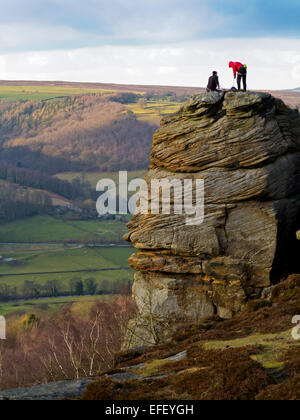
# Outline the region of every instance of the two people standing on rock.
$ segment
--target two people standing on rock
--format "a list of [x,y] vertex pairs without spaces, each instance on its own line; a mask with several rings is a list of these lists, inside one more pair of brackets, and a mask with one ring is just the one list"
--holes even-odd
[[[234,62],[230,61],[229,64],[229,68],[232,68],[234,76],[235,80],[237,77],[238,91],[242,90],[241,89],[241,83],[243,80],[243,85],[244,91],[247,91],[247,65],[239,62]],[[221,92],[218,74],[215,70],[212,75],[209,79],[207,87],[207,92],[215,91],[217,92]]]

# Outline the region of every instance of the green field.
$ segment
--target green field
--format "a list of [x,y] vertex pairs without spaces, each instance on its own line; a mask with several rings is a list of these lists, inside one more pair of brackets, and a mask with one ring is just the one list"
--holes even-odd
[[30,100],[33,101],[43,101],[48,100],[59,99],[70,96],[77,95],[97,93],[112,93],[115,91],[95,89],[79,88],[47,86],[0,86],[0,100],[9,101],[15,101],[19,100],[26,101]]
[[[34,251],[15,251],[12,257],[17,259],[17,263],[2,263],[0,267],[0,275],[16,273],[54,272],[101,269],[106,268],[128,267],[125,256],[129,256],[132,251],[130,248],[109,248],[107,252],[104,252],[105,258],[102,254],[102,248],[82,248],[78,249],[72,248],[68,249],[63,247],[60,248],[56,247],[51,250],[46,250],[42,249]],[[0,248],[2,256],[7,257],[12,254],[5,255],[5,249]],[[115,252],[112,263],[110,256]]]
[[168,100],[160,99],[152,100],[139,102],[134,104],[125,105],[126,109],[132,111],[140,120],[158,124],[160,123],[162,117],[169,115],[178,111],[182,105],[182,103]]
[[[56,175],[59,179],[71,182],[75,179],[79,177],[82,181],[86,181],[91,184],[92,188],[96,188],[98,181],[102,179],[109,179],[113,180],[116,184],[117,188],[119,188],[119,172],[94,172],[90,173],[72,172],[62,173]],[[128,180],[129,182],[137,178],[144,178],[146,171],[129,171],[128,174]]]
[[88,241],[93,242],[102,241],[120,241],[127,230],[126,224],[118,221],[72,221],[46,216],[36,216],[0,225],[0,242],[20,242],[24,243],[66,241]]
[[[34,281],[43,286],[50,280],[57,280],[63,291],[68,291],[69,283],[72,278],[79,278],[83,280],[93,277],[99,287],[105,281],[112,285],[126,283],[132,280],[133,276],[132,271],[128,269],[128,258],[133,252],[133,248],[79,248],[65,247],[61,245],[46,246],[32,245],[27,247],[24,245],[0,245],[0,254],[5,258],[12,258],[16,260],[12,263],[1,263],[0,268],[0,284],[4,284],[14,287],[16,287],[19,292],[25,281]],[[113,269],[110,271],[96,271],[94,270]],[[72,271],[69,273],[58,273],[58,272]],[[44,274],[31,274],[33,273],[46,273]],[[115,271],[116,268],[124,268]],[[15,274],[26,274],[20,276]]]
[[[127,229],[125,224],[117,221],[71,221],[45,216],[37,216],[8,223],[0,226],[0,254],[4,259],[13,258],[13,262],[0,262],[0,285],[5,285],[16,288],[20,295],[23,286],[26,281],[33,281],[43,287],[50,281],[58,281],[60,290],[64,293],[69,292],[70,280],[75,278],[83,281],[89,278],[93,278],[97,284],[99,290],[105,281],[106,291],[115,290],[122,284],[127,283],[133,279],[133,272],[128,269],[128,259],[134,250],[124,242],[124,246],[91,247],[86,247],[83,243],[99,242],[103,241],[119,242]],[[72,246],[71,242],[78,242]],[[96,271],[105,269],[110,271]]]
[[45,298],[30,300],[21,300],[9,302],[0,302],[0,314],[7,316],[15,314],[26,313],[38,312],[43,311],[56,311],[60,309],[66,305],[72,305],[75,311],[80,309],[82,313],[82,308],[83,306],[85,311],[88,311],[91,306],[99,300],[106,301],[113,299],[116,296],[112,295],[107,295],[103,296],[98,296],[66,297],[49,298]]

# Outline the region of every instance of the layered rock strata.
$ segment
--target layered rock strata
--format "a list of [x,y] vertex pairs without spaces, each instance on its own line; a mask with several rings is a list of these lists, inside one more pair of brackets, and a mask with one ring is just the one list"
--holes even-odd
[[[140,312],[139,318],[131,328],[132,333],[131,344],[142,343],[142,338],[148,344],[166,339],[167,331],[178,322],[200,320],[216,315],[222,318],[230,318],[243,309],[248,300],[259,297],[264,289],[276,282],[290,269],[294,271],[299,262],[300,248],[295,233],[300,227],[300,118],[298,111],[289,108],[280,100],[266,93],[230,93],[212,93],[195,96],[185,104],[179,112],[163,120],[160,128],[154,136],[150,166],[145,179],[151,192],[151,184],[153,180],[181,181],[184,187],[184,180],[193,180],[193,188],[187,192],[195,205],[197,180],[204,180],[204,219],[202,224],[188,224],[186,214],[175,214],[174,207],[182,197],[182,192],[171,189],[171,214],[151,214],[152,196],[148,196],[149,214],[135,214],[129,225],[129,232],[126,238],[139,251],[128,260],[137,273],[134,284],[134,296]],[[160,211],[164,203],[160,196]]]

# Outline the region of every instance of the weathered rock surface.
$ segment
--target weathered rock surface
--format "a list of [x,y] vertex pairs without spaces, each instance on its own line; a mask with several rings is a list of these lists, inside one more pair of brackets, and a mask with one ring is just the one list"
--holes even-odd
[[[290,269],[295,272],[295,265],[299,264],[300,247],[295,234],[300,225],[300,115],[281,101],[265,93],[230,93],[210,93],[196,96],[186,103],[178,113],[164,119],[160,128],[154,136],[150,167],[145,179],[150,189],[153,180],[182,180],[193,179],[193,187],[185,191],[195,205],[196,189],[196,180],[204,180],[205,192],[205,216],[202,225],[186,224],[186,214],[177,214],[178,204],[182,198],[182,191],[174,189],[171,194],[171,214],[136,214],[130,223],[127,238],[139,251],[128,260],[137,272],[134,285],[134,297],[141,313],[139,319],[132,322],[130,346],[141,344],[143,336],[145,345],[165,340],[176,322],[199,320],[218,315],[222,318],[230,318],[242,309],[249,299],[259,297],[264,289],[269,287]],[[150,210],[154,200],[149,193],[148,204]],[[161,210],[165,203],[160,199]]]
[[28,388],[23,388],[4,391],[0,392],[0,400],[13,400],[17,401],[34,400],[60,400],[74,398],[79,397],[85,392],[86,388],[94,379],[82,379],[84,380],[72,381],[63,381],[46,384]]

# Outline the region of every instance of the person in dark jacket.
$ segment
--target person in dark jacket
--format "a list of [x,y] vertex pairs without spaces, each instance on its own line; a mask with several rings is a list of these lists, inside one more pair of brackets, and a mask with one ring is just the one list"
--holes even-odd
[[214,71],[212,76],[209,79],[207,87],[207,92],[216,91],[220,90],[220,87],[218,75],[216,71]]
[[247,67],[246,65],[239,62],[230,62],[229,64],[229,68],[232,68],[235,80],[237,76],[238,91],[239,90],[240,92],[241,88],[241,82],[243,79],[243,83],[244,91],[248,90],[247,89]]

